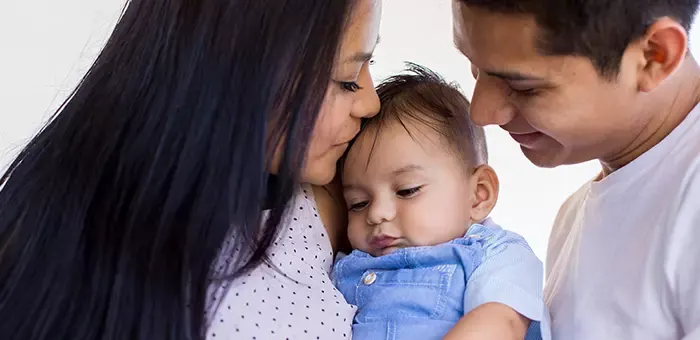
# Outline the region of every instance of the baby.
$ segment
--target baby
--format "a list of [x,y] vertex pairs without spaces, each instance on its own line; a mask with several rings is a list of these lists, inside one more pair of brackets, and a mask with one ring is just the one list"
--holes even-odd
[[378,87],[381,104],[380,114],[365,123],[344,160],[342,178],[349,222],[349,240],[355,250],[335,263],[333,281],[348,302],[358,307],[353,326],[353,339],[550,339],[548,315],[542,297],[543,266],[522,237],[499,227],[487,217],[497,201],[499,183],[495,172],[487,163],[486,143],[483,129],[476,126],[469,119],[469,103],[457,88],[427,69],[411,63],[409,73],[392,77]]

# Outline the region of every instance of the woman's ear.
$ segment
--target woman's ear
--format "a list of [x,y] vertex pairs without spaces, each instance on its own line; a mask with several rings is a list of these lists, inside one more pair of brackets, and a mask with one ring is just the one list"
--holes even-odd
[[475,169],[469,180],[470,191],[472,195],[471,206],[471,220],[475,222],[480,222],[486,219],[493,209],[497,201],[499,192],[499,180],[494,170],[488,165],[482,165]]

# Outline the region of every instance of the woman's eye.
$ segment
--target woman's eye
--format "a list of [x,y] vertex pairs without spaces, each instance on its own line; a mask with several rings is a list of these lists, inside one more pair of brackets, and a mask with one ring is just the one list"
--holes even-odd
[[417,187],[406,189],[404,189],[397,191],[397,195],[403,198],[406,198],[411,197],[418,193],[422,188],[423,187],[419,186]]
[[354,211],[359,211],[366,207],[368,204],[367,200],[362,202],[359,202],[351,204],[349,210]]
[[356,92],[361,89],[363,89],[355,82],[340,82],[342,88],[347,91],[352,92]]

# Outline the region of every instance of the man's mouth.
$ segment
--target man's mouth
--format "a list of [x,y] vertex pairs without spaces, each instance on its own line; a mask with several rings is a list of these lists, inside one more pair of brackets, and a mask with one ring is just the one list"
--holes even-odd
[[544,135],[543,133],[539,132],[526,133],[520,134],[511,132],[510,135],[514,140],[522,146],[528,148],[532,148]]

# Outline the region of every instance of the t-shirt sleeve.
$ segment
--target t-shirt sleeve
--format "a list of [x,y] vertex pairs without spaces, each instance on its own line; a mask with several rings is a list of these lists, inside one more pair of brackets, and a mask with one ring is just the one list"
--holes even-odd
[[484,303],[500,303],[508,306],[527,318],[540,324],[544,338],[549,329],[549,316],[544,303],[542,293],[544,276],[542,263],[537,257],[524,239],[519,235],[503,229],[487,220],[483,225],[473,225],[467,233],[466,237],[476,238],[482,242],[484,252],[482,261],[476,268],[468,280],[464,303],[465,314]]
[[700,247],[697,242],[700,238],[700,166],[695,166],[695,168],[686,179],[677,202],[678,209],[670,223],[670,236],[668,246],[668,253],[666,269],[671,289],[673,294],[676,313],[681,328],[684,335],[683,340],[700,339]]

